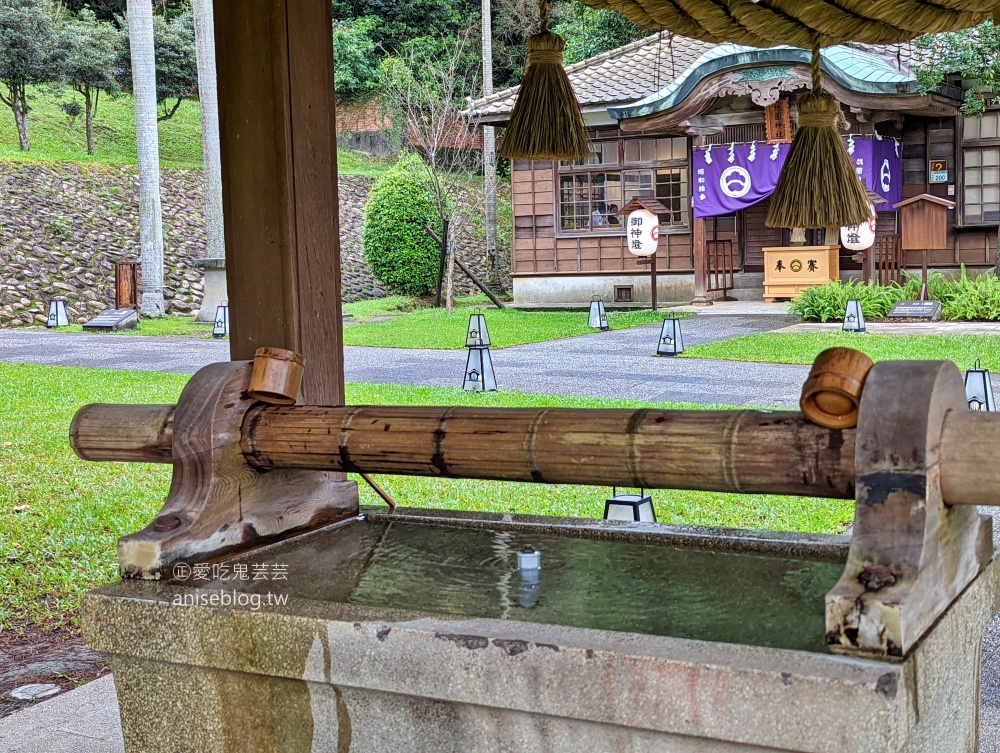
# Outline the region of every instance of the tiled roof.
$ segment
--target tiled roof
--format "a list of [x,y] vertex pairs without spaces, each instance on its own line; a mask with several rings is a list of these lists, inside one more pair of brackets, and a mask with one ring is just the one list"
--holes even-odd
[[[773,71],[772,66],[783,64],[809,64],[811,56],[809,51],[789,46],[778,46],[764,49],[729,43],[714,46],[700,56],[684,71],[658,91],[638,101],[608,108],[610,116],[615,119],[625,119],[645,116],[671,109],[688,98],[701,81],[721,71],[740,68],[760,68]],[[869,49],[837,45],[822,49],[821,54],[823,71],[839,83],[853,90],[873,93],[892,94],[918,90],[916,79],[907,69],[900,70],[894,61],[880,55]]]
[[[655,35],[566,67],[569,77],[582,108],[631,102],[641,99],[658,90],[688,68],[694,61],[714,44],[663,33],[662,37]],[[483,119],[505,119],[512,109],[519,87],[512,87],[472,102],[469,109]]]
[[[651,36],[567,67],[567,72],[581,106],[586,110],[638,102],[660,92],[690,69],[697,60],[717,45],[664,33]],[[869,60],[869,67],[887,80],[903,65],[902,78],[911,79],[907,66],[914,54],[912,43],[897,45],[869,46],[855,45],[854,49],[869,53],[882,59]],[[519,87],[513,87],[473,101],[469,111],[486,121],[505,121],[513,107]]]

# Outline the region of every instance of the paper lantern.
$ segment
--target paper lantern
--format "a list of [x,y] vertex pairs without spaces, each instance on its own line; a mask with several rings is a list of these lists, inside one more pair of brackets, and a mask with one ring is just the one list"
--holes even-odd
[[874,246],[877,220],[874,214],[869,221],[858,225],[853,225],[841,228],[841,242],[845,248],[854,251],[859,251],[868,249]]
[[989,371],[981,367],[981,362],[977,360],[974,368],[967,371],[965,378],[965,384],[967,400],[970,411],[995,412],[996,406]]
[[645,257],[653,255],[657,250],[659,234],[659,219],[657,215],[645,208],[638,208],[627,215],[627,237],[628,249],[633,255]]
[[673,356],[681,354],[684,350],[682,333],[680,320],[673,316],[666,318],[661,327],[661,331],[656,352],[656,356]]
[[643,489],[639,494],[618,494],[616,489],[613,489],[613,496],[606,500],[604,520],[622,520],[636,522],[656,522],[656,517],[651,496],[645,494]]
[[56,328],[68,326],[69,323],[67,310],[64,299],[53,299],[50,303],[46,326],[49,328]]
[[222,338],[230,334],[229,309],[227,302],[218,306],[213,327],[213,338]]

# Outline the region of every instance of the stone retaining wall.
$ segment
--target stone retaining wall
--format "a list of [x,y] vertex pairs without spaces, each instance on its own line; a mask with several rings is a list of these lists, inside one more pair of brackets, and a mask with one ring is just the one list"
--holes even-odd
[[[49,299],[65,297],[72,322],[83,321],[114,304],[114,261],[138,259],[138,178],[135,166],[120,165],[0,161],[0,328],[45,322]],[[204,255],[206,245],[201,170],[164,169],[161,173],[165,259],[165,295],[169,313],[186,314],[199,309],[203,291],[203,273],[192,264]],[[364,206],[374,180],[360,176],[344,176],[340,178],[343,292],[345,301],[384,296],[388,292],[373,277],[360,248]],[[481,242],[471,238],[458,240],[463,258],[477,274],[485,276],[486,264]],[[464,294],[472,289],[457,272],[458,291]]]

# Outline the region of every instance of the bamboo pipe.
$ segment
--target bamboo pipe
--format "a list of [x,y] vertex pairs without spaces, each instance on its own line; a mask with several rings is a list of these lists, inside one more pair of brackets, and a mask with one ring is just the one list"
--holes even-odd
[[940,458],[942,499],[949,504],[1000,506],[1000,489],[997,484],[996,464],[1000,453],[1000,414],[985,412],[950,412],[946,417],[942,432]]
[[135,405],[93,404],[82,407],[76,414],[70,428],[70,442],[77,455],[83,460],[96,461],[159,463],[171,463],[174,459],[172,454],[174,405]]
[[[800,414],[745,411],[704,411],[359,407],[257,406],[248,411],[242,429],[242,448],[250,464],[261,469],[301,469],[553,483],[631,486],[845,498],[854,498],[854,430],[829,430],[807,422]],[[148,424],[169,425],[171,407],[133,408],[125,406],[89,405],[79,411],[73,422],[70,439],[79,456],[88,460],[170,462],[169,438],[160,432],[156,444]]]
[[[853,499],[855,430],[828,430],[807,422],[798,414],[786,413],[700,411],[350,407],[342,408],[257,406],[247,413],[241,444],[250,462],[258,468],[302,468],[373,473],[565,483],[790,494]],[[71,442],[78,455],[85,460],[171,463],[174,406],[97,405],[83,407],[71,426]],[[952,411],[943,422],[940,459],[942,495],[947,504],[1000,505],[993,469],[1000,444],[1000,415]]]

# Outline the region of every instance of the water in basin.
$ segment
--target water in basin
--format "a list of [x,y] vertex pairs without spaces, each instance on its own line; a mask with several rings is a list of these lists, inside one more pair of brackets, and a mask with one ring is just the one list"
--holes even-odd
[[[824,594],[839,580],[844,563],[700,549],[659,542],[592,538],[531,530],[499,530],[428,523],[363,519],[228,561],[286,566],[288,580],[213,581],[192,586],[287,593],[291,597],[353,604],[363,607],[448,615],[502,619],[824,652]],[[542,566],[536,578],[517,569],[517,552],[527,545],[540,549]]]

